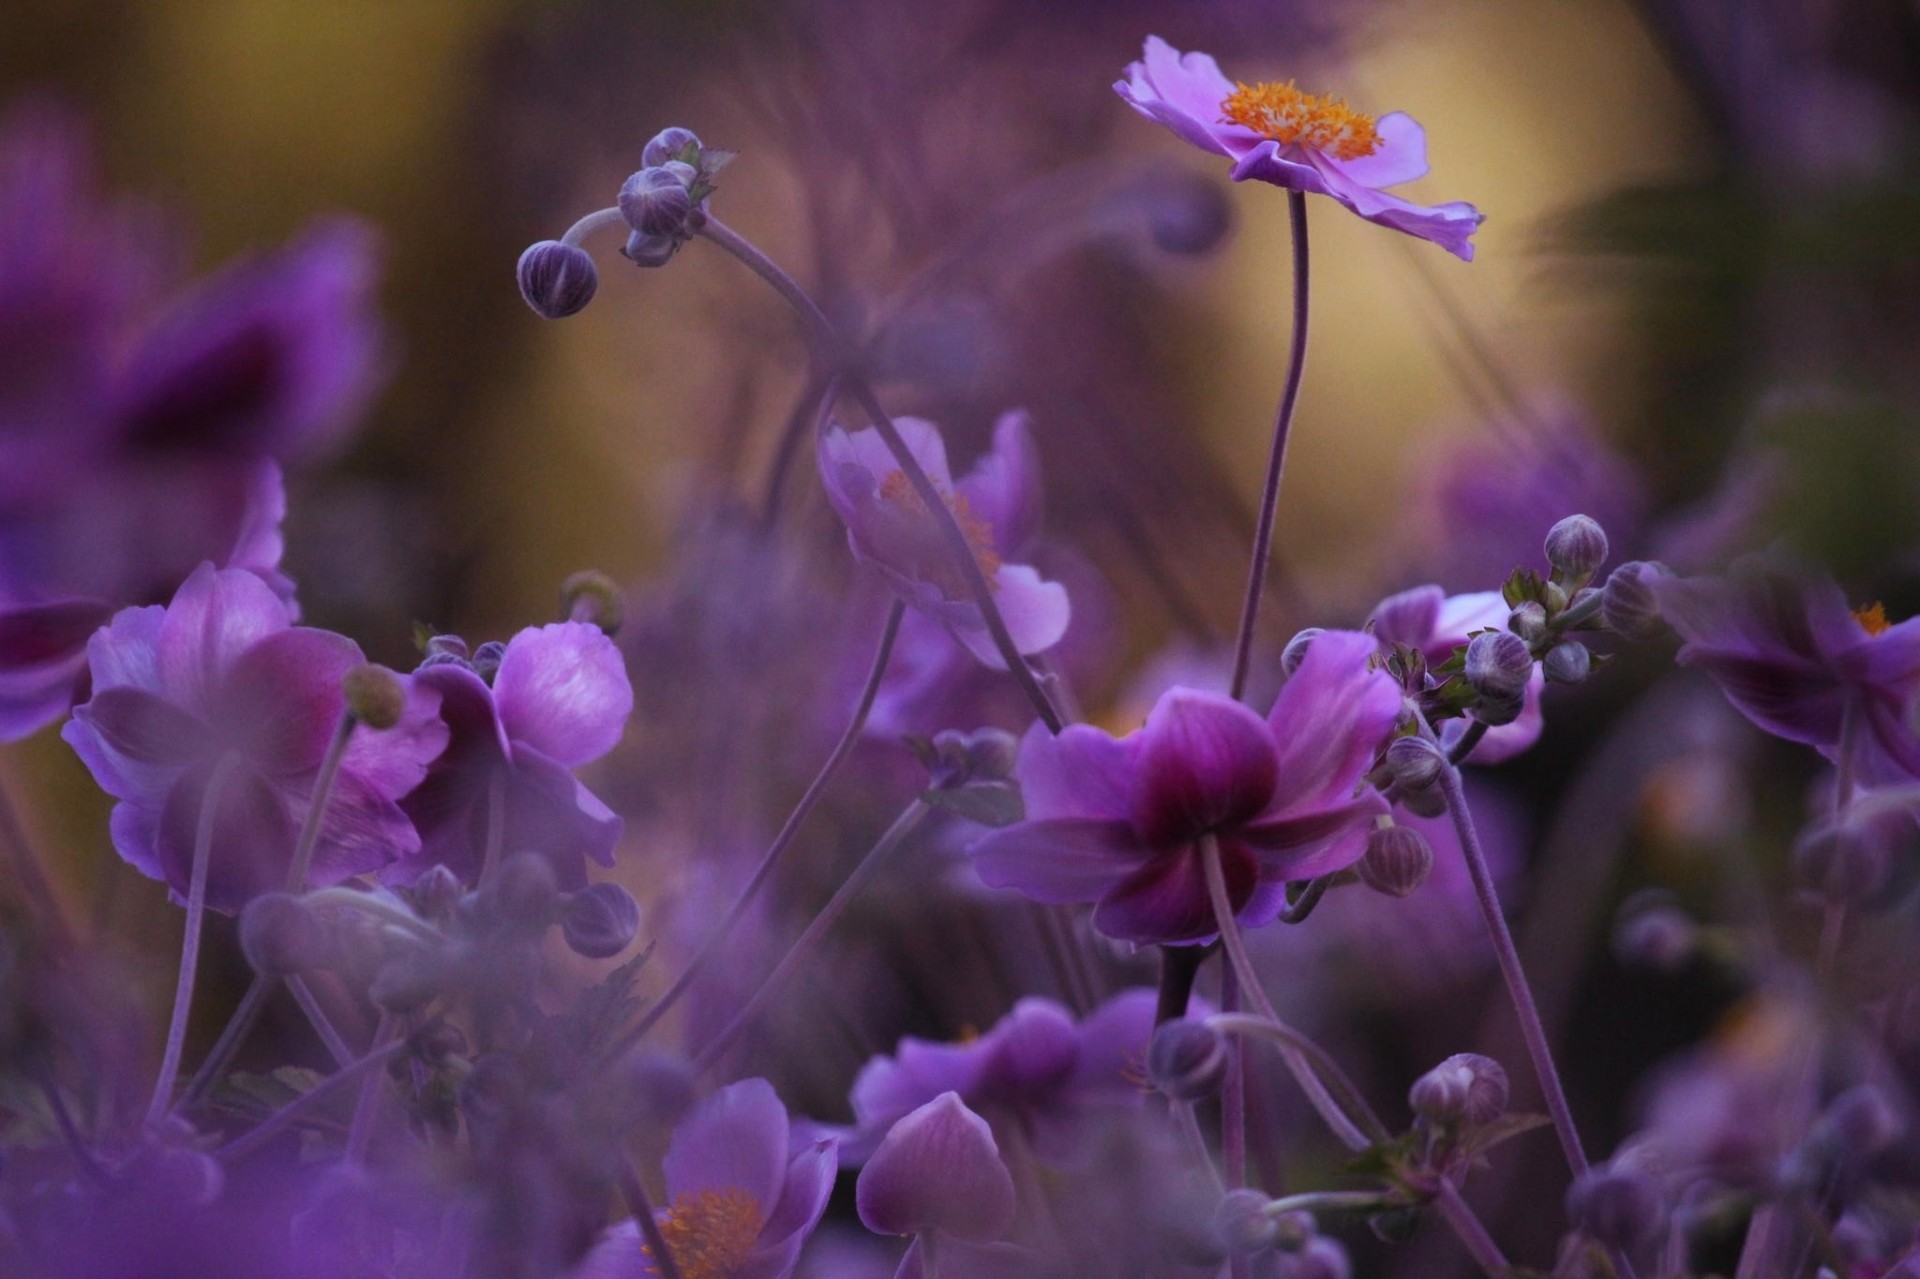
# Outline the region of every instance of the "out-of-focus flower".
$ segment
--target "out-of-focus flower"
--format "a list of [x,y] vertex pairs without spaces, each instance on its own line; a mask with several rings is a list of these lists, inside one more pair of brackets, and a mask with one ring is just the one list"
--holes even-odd
[[1650,584],[1663,615],[1685,641],[1678,659],[1707,671],[1742,715],[1770,734],[1814,747],[1831,760],[1848,763],[1857,784],[1874,787],[1920,778],[1920,739],[1913,721],[1920,704],[1920,618],[1890,625],[1879,605],[1851,611],[1838,586],[1829,578],[1770,557],[1754,556],[1736,562],[1725,576],[1653,579]]
[[[341,635],[292,625],[283,602],[253,574],[201,565],[167,605],[123,610],[87,644],[93,691],[62,732],[104,789],[118,800],[111,822],[115,847],[135,868],[186,896],[198,829],[206,821],[212,834],[206,900],[212,908],[232,912],[260,893],[285,886],[297,833],[306,818],[316,776],[346,709],[341,680],[365,661],[358,646]],[[414,787],[447,743],[447,731],[435,715],[438,696],[414,682],[400,726],[385,732],[359,732],[349,741],[320,827],[309,879],[321,885],[379,869],[419,847],[419,838],[397,801]]]
[[874,1233],[905,1236],[931,1233],[982,1243],[1000,1239],[1013,1224],[1016,1202],[1014,1184],[987,1122],[967,1107],[955,1092],[947,1091],[894,1123],[859,1175],[856,1190],[859,1218]]
[[618,743],[632,709],[633,695],[620,651],[598,627],[573,621],[522,630],[503,649],[490,685],[474,664],[459,659],[424,662],[414,680],[441,695],[441,713],[451,733],[447,748],[403,805],[421,834],[417,850],[388,871],[390,880],[409,883],[434,864],[448,866],[467,883],[477,882],[490,846],[508,855],[533,850],[550,859],[561,888],[576,890],[586,883],[586,858],[610,867],[622,820],[573,776],[571,770],[602,757]]
[[[1420,651],[1430,668],[1441,664],[1474,633],[1492,629],[1504,632],[1510,609],[1497,590],[1447,597],[1439,586],[1427,585],[1401,592],[1376,604],[1368,625],[1383,646],[1402,645]],[[1525,751],[1537,741],[1544,727],[1540,700],[1546,681],[1537,666],[1526,679],[1520,713],[1512,722],[1490,728],[1468,759],[1474,763],[1495,764]],[[1465,727],[1463,720],[1445,724],[1442,737],[1449,745]]]
[[[837,1167],[834,1139],[796,1140],[785,1107],[765,1079],[749,1079],[727,1086],[699,1103],[676,1128],[664,1163],[668,1201],[659,1214],[660,1231],[686,1279],[785,1279],[796,1266],[802,1246],[824,1212]],[[659,1273],[631,1220],[611,1230],[572,1274],[574,1279],[642,1279]]]
[[[1005,667],[972,593],[934,514],[925,506],[875,429],[851,433],[835,426],[820,440],[819,465],[829,499],[847,526],[850,546],[858,559],[877,568],[900,599],[947,627],[978,659],[995,668]],[[943,440],[933,424],[914,418],[898,419],[899,432],[960,525],[1018,649],[1024,656],[1042,652],[1060,642],[1067,630],[1071,607],[1064,586],[1043,580],[1031,565],[1008,561],[1031,545],[1037,530],[1039,495],[1038,459],[1023,413],[1008,413],[996,426],[993,448],[957,483],[951,478]]]
[[1179,52],[1158,37],[1148,37],[1143,55],[1113,87],[1134,109],[1194,145],[1232,159],[1234,181],[1261,180],[1295,191],[1328,195],[1364,219],[1430,241],[1465,260],[1473,259],[1472,236],[1484,218],[1470,203],[1418,206],[1380,189],[1414,180],[1428,173],[1424,130],[1410,117],[1398,111],[1376,119],[1353,111],[1340,99],[1306,94],[1290,83],[1235,84],[1224,76],[1211,54]]
[[1138,943],[1204,942],[1218,932],[1204,878],[1202,840],[1216,839],[1235,916],[1247,926],[1269,923],[1285,905],[1285,883],[1340,870],[1364,853],[1368,819],[1385,808],[1377,793],[1358,789],[1401,714],[1402,696],[1390,678],[1370,665],[1378,647],[1368,634],[1331,631],[1316,636],[1296,673],[1284,685],[1267,720],[1224,696],[1178,688],[1163,694],[1140,732],[1118,739],[1090,726],[1072,726],[1056,737],[1031,730],[1023,742],[1018,769],[1028,820],[990,835],[974,848],[976,870],[989,886],[1011,888],[1043,903],[1097,902],[1093,925],[1108,936]]

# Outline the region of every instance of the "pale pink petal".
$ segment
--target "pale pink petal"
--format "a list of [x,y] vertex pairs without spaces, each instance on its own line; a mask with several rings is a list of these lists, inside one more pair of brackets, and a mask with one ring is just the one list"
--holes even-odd
[[509,642],[494,681],[493,692],[502,725],[511,741],[529,743],[545,755],[575,768],[604,755],[618,743],[633,707],[633,694],[621,652],[597,626],[578,622],[562,622],[523,630]]

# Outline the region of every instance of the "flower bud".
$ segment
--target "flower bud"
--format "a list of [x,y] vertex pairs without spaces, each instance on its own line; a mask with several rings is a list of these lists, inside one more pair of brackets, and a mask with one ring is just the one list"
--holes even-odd
[[1862,1084],[1846,1090],[1830,1103],[1819,1124],[1819,1136],[1844,1158],[1857,1160],[1876,1154],[1892,1146],[1904,1133],[1906,1124],[1883,1091],[1871,1084]]
[[1385,752],[1384,761],[1394,780],[1404,791],[1423,791],[1437,783],[1446,764],[1439,751],[1429,742],[1417,736],[1403,736],[1392,741]]
[[618,204],[623,218],[633,231],[645,236],[684,236],[694,204],[689,187],[696,174],[690,165],[675,161],[659,166],[645,168],[631,175],[621,187],[618,197]]
[[1156,1089],[1171,1098],[1192,1103],[1212,1095],[1224,1084],[1231,1060],[1226,1036],[1201,1021],[1182,1018],[1168,1021],[1156,1029],[1149,1043],[1146,1058],[1147,1077]]
[[933,1231],[973,1242],[990,1242],[1002,1236],[1013,1224],[1016,1207],[1014,1185],[987,1122],[963,1103],[957,1094],[949,1090],[896,1122],[861,1171],[856,1183],[856,1209],[863,1224],[876,1234],[915,1235]]
[[1507,629],[1531,645],[1544,637],[1547,632],[1547,617],[1544,607],[1536,601],[1525,601],[1510,612]]
[[1323,628],[1310,627],[1297,632],[1289,641],[1282,652],[1281,665],[1286,675],[1290,676],[1294,674],[1304,660],[1308,649],[1313,639],[1322,633]]
[[1268,1196],[1257,1190],[1241,1188],[1226,1192],[1216,1210],[1213,1222],[1215,1236],[1229,1256],[1243,1257],[1258,1254],[1276,1246],[1279,1234],[1277,1222],[1265,1212],[1271,1201]]
[[489,641],[480,645],[473,655],[471,662],[474,670],[485,680],[491,682],[505,656],[506,644],[500,641]]
[[1566,1203],[1569,1218],[1583,1232],[1602,1246],[1632,1252],[1652,1238],[1662,1222],[1663,1208],[1660,1189],[1651,1178],[1630,1168],[1601,1167],[1590,1170],[1569,1188]]
[[1576,684],[1584,681],[1590,672],[1592,664],[1590,652],[1583,644],[1575,640],[1562,640],[1543,658],[1542,667],[1546,679],[1553,682],[1567,684]]
[[1635,908],[1630,902],[1614,932],[1613,947],[1615,956],[1622,964],[1669,972],[1677,971],[1692,959],[1697,946],[1697,926],[1687,914],[1671,904],[1660,902]]
[[390,730],[400,722],[405,709],[406,689],[399,676],[385,667],[369,663],[364,663],[348,671],[343,678],[342,688],[349,713],[359,722],[375,730]]
[[645,144],[642,153],[642,165],[649,168],[666,164],[670,161],[689,162],[689,157],[697,157],[702,145],[698,137],[690,130],[680,127],[670,127],[659,132]]
[[597,271],[590,255],[578,246],[547,239],[532,245],[523,252],[517,263],[518,285],[524,300],[540,317],[555,320],[576,314],[592,300],[597,290]]
[[591,959],[606,959],[618,954],[632,943],[639,929],[641,915],[639,905],[627,890],[615,883],[594,883],[570,896],[562,917],[563,935],[567,945],[578,954]]
[[303,901],[289,894],[274,892],[255,897],[240,913],[239,939],[243,954],[258,973],[273,975],[300,973],[325,965],[333,954],[332,933],[325,921]]
[[613,635],[620,629],[624,612],[622,591],[610,576],[596,570],[583,570],[568,577],[561,586],[561,615],[563,619],[595,625],[605,634]]
[[1510,632],[1488,631],[1474,636],[1468,646],[1465,661],[1465,675],[1469,684],[1484,697],[1497,701],[1515,699],[1523,694],[1532,672],[1533,658],[1527,642]]
[[1369,835],[1365,852],[1358,865],[1358,872],[1363,882],[1376,891],[1397,898],[1409,896],[1426,881],[1432,869],[1434,856],[1428,841],[1418,831],[1406,826],[1390,825],[1375,828]]
[[1146,224],[1149,237],[1155,246],[1167,253],[1185,256],[1202,254],[1219,245],[1230,229],[1232,217],[1231,206],[1217,183],[1189,173],[1182,172],[1160,176],[1148,197]]
[[674,235],[650,236],[636,231],[631,234],[620,252],[639,267],[656,268],[664,266],[676,253],[682,241]]
[[1605,562],[1609,551],[1608,539],[1600,525],[1588,516],[1577,514],[1566,517],[1555,524],[1546,536],[1544,550],[1547,559],[1558,577],[1584,581]]
[[1609,629],[1628,639],[1647,640],[1658,634],[1663,624],[1658,602],[1650,583],[1665,573],[1658,565],[1631,560],[1615,568],[1602,589],[1601,618]]
[[1415,1081],[1409,1093],[1409,1103],[1416,1115],[1433,1123],[1450,1124],[1463,1121],[1475,1125],[1485,1124],[1503,1114],[1507,1104],[1509,1089],[1506,1072],[1496,1061],[1478,1054],[1464,1053],[1449,1057]]

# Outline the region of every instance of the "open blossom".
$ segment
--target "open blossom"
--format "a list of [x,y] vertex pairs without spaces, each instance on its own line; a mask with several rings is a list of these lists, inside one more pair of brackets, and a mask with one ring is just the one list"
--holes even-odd
[[[981,661],[996,668],[1005,667],[972,592],[935,515],[928,510],[876,430],[847,431],[835,426],[820,441],[819,465],[829,500],[848,527],[849,542],[856,558],[877,568],[900,599],[942,624]],[[1038,527],[1038,459],[1022,414],[1009,413],[996,424],[993,448],[957,483],[952,479],[941,434],[933,424],[912,417],[897,420],[898,431],[961,527],[1018,650],[1027,656],[1059,644],[1066,632],[1071,610],[1065,587],[1042,579],[1031,565],[1009,561],[1029,548]]]
[[[1471,634],[1487,629],[1504,630],[1511,610],[1499,591],[1490,591],[1448,596],[1436,585],[1411,588],[1379,602],[1370,617],[1370,628],[1382,645],[1400,645],[1421,651],[1430,669],[1446,661],[1455,649],[1467,644]],[[1541,701],[1546,681],[1537,663],[1527,681],[1520,715],[1510,723],[1488,729],[1468,760],[1481,764],[1498,763],[1526,751],[1538,741],[1543,728]],[[1442,726],[1443,742],[1450,746],[1467,726],[1457,719]]]
[[1142,61],[1131,64],[1114,89],[1133,108],[1194,145],[1233,159],[1233,180],[1262,180],[1297,192],[1327,194],[1366,220],[1436,243],[1465,261],[1473,258],[1472,236],[1484,217],[1470,204],[1417,205],[1380,189],[1415,180],[1428,172],[1424,129],[1400,111],[1375,118],[1355,112],[1339,99],[1306,94],[1290,83],[1235,84],[1223,74],[1211,54],[1179,52],[1158,37],[1148,37]]
[[[231,912],[259,893],[284,887],[317,774],[346,710],[341,680],[365,659],[353,641],[329,632],[293,626],[283,602],[254,574],[201,565],[166,605],[124,609],[87,643],[93,692],[62,733],[117,804],[110,821],[115,848],[136,868],[185,897],[201,823],[211,832],[207,903]],[[381,732],[359,729],[349,741],[321,824],[309,879],[324,885],[381,868],[419,846],[414,828],[396,801],[420,781],[448,738],[435,713],[438,697],[416,683],[409,688],[401,724]]]
[[1812,746],[1836,763],[1847,759],[1856,783],[1869,786],[1908,783],[1920,777],[1920,738],[1914,720],[1920,708],[1920,618],[1891,625],[1878,604],[1854,612],[1832,579],[1772,558],[1756,556],[1737,561],[1725,576],[1650,579],[1661,613],[1686,642],[1678,656],[1682,663],[1700,667],[1715,679],[1735,707],[1757,726],[1777,736]]
[[586,859],[611,867],[622,820],[575,778],[571,771],[603,756],[619,742],[634,701],[621,653],[602,631],[587,623],[565,622],[520,631],[505,647],[490,685],[472,665],[458,660],[426,663],[413,678],[441,696],[441,713],[451,733],[447,748],[403,805],[421,834],[418,851],[390,869],[388,879],[408,883],[433,865],[445,865],[470,884],[478,881],[490,843],[504,855],[535,851],[550,859],[561,887],[573,890],[586,884]]
[[1235,917],[1245,926],[1268,923],[1285,907],[1285,883],[1337,871],[1362,856],[1370,817],[1385,810],[1385,800],[1360,785],[1401,715],[1402,695],[1387,674],[1372,668],[1377,642],[1358,632],[1327,631],[1315,638],[1266,719],[1224,696],[1180,687],[1164,693],[1139,732],[1119,739],[1091,726],[1074,725],[1056,737],[1031,729],[1023,741],[1017,769],[1028,819],[990,835],[974,847],[975,868],[983,881],[1047,903],[1096,902],[1093,925],[1108,936],[1138,943],[1202,943],[1218,933],[1202,867],[1203,840],[1216,840]]
[[[683,1279],[783,1279],[792,1274],[803,1245],[824,1212],[837,1169],[834,1139],[798,1139],[782,1102],[763,1078],[735,1082],[697,1104],[675,1129],[664,1163],[667,1199],[658,1216],[661,1235],[674,1256]],[[634,1222],[614,1227],[571,1274],[573,1279],[642,1279],[659,1274]]]

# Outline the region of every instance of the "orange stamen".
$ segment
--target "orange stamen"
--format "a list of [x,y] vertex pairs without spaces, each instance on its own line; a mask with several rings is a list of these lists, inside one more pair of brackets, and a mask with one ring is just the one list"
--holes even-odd
[[1853,611],[1854,618],[1868,635],[1878,635],[1889,629],[1891,625],[1883,604],[1877,601]]
[[[659,1228],[683,1279],[728,1279],[746,1264],[765,1221],[760,1208],[752,1196],[743,1190],[732,1189],[723,1191],[710,1190],[677,1197]],[[642,1245],[649,1259],[647,1274],[660,1274],[649,1247]]]
[[[993,543],[992,529],[986,521],[972,512],[965,496],[960,494],[942,494],[943,501],[959,525],[982,573],[991,583],[1002,564]],[[892,470],[883,477],[879,490],[881,498],[912,514],[927,515],[927,509],[904,470]]]
[[1242,126],[1284,145],[1301,145],[1348,162],[1374,153],[1382,145],[1374,118],[1351,110],[1344,101],[1331,95],[1319,96],[1303,93],[1291,81],[1282,83],[1237,84],[1235,92],[1220,104],[1224,121]]

